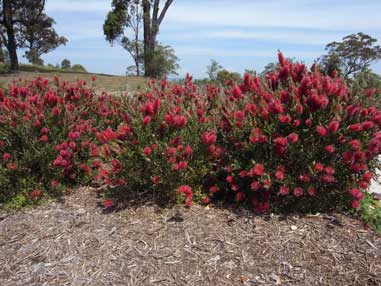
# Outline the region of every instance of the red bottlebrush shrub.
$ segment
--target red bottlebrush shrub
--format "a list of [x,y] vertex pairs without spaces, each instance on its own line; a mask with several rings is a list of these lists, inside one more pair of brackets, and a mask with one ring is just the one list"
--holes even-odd
[[8,201],[16,196],[23,196],[25,201],[42,197],[46,194],[58,194],[65,186],[87,182],[83,179],[90,173],[90,168],[86,165],[89,154],[90,141],[98,127],[102,128],[112,124],[113,117],[118,111],[111,97],[107,99],[106,94],[96,98],[84,82],[79,81],[75,84],[69,84],[56,79],[54,86],[41,77],[31,82],[13,82],[5,92],[1,91],[0,106],[0,203]]
[[[204,202],[223,197],[251,203],[258,212],[268,211],[274,202],[279,207],[289,207],[296,204],[309,210],[320,210],[325,207],[339,209],[351,205],[357,207],[362,197],[355,189],[361,193],[369,184],[369,180],[363,180],[364,174],[374,173],[381,144],[381,111],[359,100],[362,94],[353,94],[342,79],[325,76],[314,70],[309,71],[303,64],[291,64],[280,55],[280,71],[268,74],[264,80],[246,75],[243,84],[223,89],[207,86],[205,90],[200,90],[187,78],[184,86],[172,86],[167,83],[159,85],[152,84],[150,90],[136,98],[129,98],[121,108],[128,116],[125,122],[131,132],[127,135],[109,141],[95,140],[94,144],[112,151],[100,154],[101,160],[96,165],[96,179],[115,187],[124,182],[120,189],[136,188],[153,189],[166,191],[178,191],[180,186],[191,186],[190,192],[201,193]],[[122,164],[117,173],[110,168],[111,159],[116,159]],[[193,196],[189,195],[185,197],[188,205]],[[191,148],[192,152],[185,152],[186,147]]]
[[[298,207],[307,211],[322,210],[328,208],[360,207],[363,195],[377,166],[377,158],[381,151],[381,111],[365,100],[361,89],[350,90],[342,79],[324,76],[314,69],[309,71],[304,64],[291,64],[279,54],[280,68],[263,79],[246,75],[242,84],[219,88],[211,85],[199,90],[188,75],[183,86],[163,82],[150,82],[147,91],[135,96],[113,97],[106,94],[96,96],[81,82],[73,86],[57,81],[54,88],[41,79],[24,86],[11,85],[8,92],[0,94],[0,184],[3,184],[2,199],[13,196],[12,191],[28,185],[29,195],[35,190],[41,191],[38,197],[62,184],[83,182],[82,178],[91,172],[93,181],[107,186],[117,194],[122,195],[131,191],[150,190],[165,196],[177,196],[189,207],[194,199],[205,203],[218,199],[228,199],[251,204],[257,212],[265,212],[273,208]],[[25,178],[32,178],[33,183],[25,182]]]

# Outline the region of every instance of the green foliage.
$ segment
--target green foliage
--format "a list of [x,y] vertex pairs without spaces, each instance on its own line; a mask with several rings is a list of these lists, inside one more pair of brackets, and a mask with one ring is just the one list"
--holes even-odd
[[361,203],[361,208],[357,213],[360,217],[365,223],[375,227],[378,233],[381,233],[381,205],[379,197],[376,200],[373,194],[365,193],[365,196]]
[[106,38],[106,40],[112,43],[120,37],[123,36],[124,30],[128,24],[129,17],[128,13],[128,9],[131,1],[121,0],[113,0],[111,6],[112,4],[112,9],[107,15],[103,27],[104,34]]
[[32,49],[30,50],[25,52],[25,56],[31,64],[41,66],[45,65],[43,61],[38,54],[37,50],[36,49]]
[[85,68],[80,64],[75,64],[71,66],[71,70],[77,72],[87,72]]
[[178,63],[179,59],[175,54],[175,50],[169,46],[164,46],[160,44],[157,44],[153,54],[152,61],[152,76],[155,78],[161,78],[165,77],[169,75],[177,75],[177,71],[180,67]]
[[215,59],[211,59],[211,62],[209,66],[207,66],[207,73],[209,77],[210,80],[215,81],[217,77],[218,72],[223,68]]
[[64,59],[61,63],[61,68],[64,69],[70,69],[71,67],[71,63],[68,59]]
[[218,81],[221,85],[225,85],[227,83],[236,83],[240,81],[241,81],[241,77],[239,73],[233,72],[231,72],[225,69],[218,71],[216,79],[217,83]]
[[376,62],[381,59],[381,46],[377,45],[377,39],[363,33],[358,33],[349,35],[343,38],[341,42],[335,42],[329,43],[326,47],[328,54],[321,57],[318,61],[320,66],[325,74],[331,74],[333,70],[340,72],[344,78],[348,78],[354,74],[366,71],[372,63]]

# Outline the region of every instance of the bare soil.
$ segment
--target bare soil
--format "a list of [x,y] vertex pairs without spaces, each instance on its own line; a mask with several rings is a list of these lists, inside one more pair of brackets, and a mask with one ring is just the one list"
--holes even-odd
[[120,211],[104,212],[94,192],[88,189],[82,189],[58,202],[52,202],[47,205],[10,214],[0,214],[0,286],[23,285],[135,285],[337,285],[381,285],[381,237],[363,226],[359,221],[340,214],[300,216],[292,215],[287,217],[274,215],[256,216],[249,210],[241,208],[214,206],[207,207],[197,206],[187,209],[182,206],[160,207],[156,203],[132,204]]

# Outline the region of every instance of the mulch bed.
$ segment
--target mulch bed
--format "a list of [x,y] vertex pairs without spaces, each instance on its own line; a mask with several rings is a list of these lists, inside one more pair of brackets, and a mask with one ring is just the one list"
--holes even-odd
[[232,208],[195,206],[189,209],[179,206],[164,208],[148,202],[135,207],[131,205],[120,211],[104,213],[97,203],[99,199],[87,188],[66,197],[63,202],[53,202],[48,205],[7,215],[0,215],[0,285],[93,285],[303,285],[381,285],[381,237],[370,230],[365,229],[359,221],[339,214],[308,216],[256,216],[249,210],[242,208]]

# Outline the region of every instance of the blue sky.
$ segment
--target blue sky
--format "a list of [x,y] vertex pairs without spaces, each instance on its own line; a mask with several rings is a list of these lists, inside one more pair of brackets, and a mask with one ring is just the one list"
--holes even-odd
[[[365,32],[381,41],[381,0],[229,0],[174,0],[161,27],[159,41],[172,46],[180,59],[180,76],[188,72],[199,78],[206,77],[206,67],[214,57],[224,68],[233,71],[242,72],[245,68],[260,71],[266,63],[276,60],[276,53],[279,48],[287,56],[310,64],[323,53],[326,44],[352,33]],[[46,63],[56,64],[67,58],[73,63],[80,63],[92,72],[115,74],[123,75],[132,61],[127,52],[118,46],[112,46],[104,40],[102,26],[106,15],[110,8],[111,0],[47,0],[47,14],[56,20],[56,30],[70,40],[67,44],[42,57]],[[381,62],[373,67],[377,73],[381,73]]]

